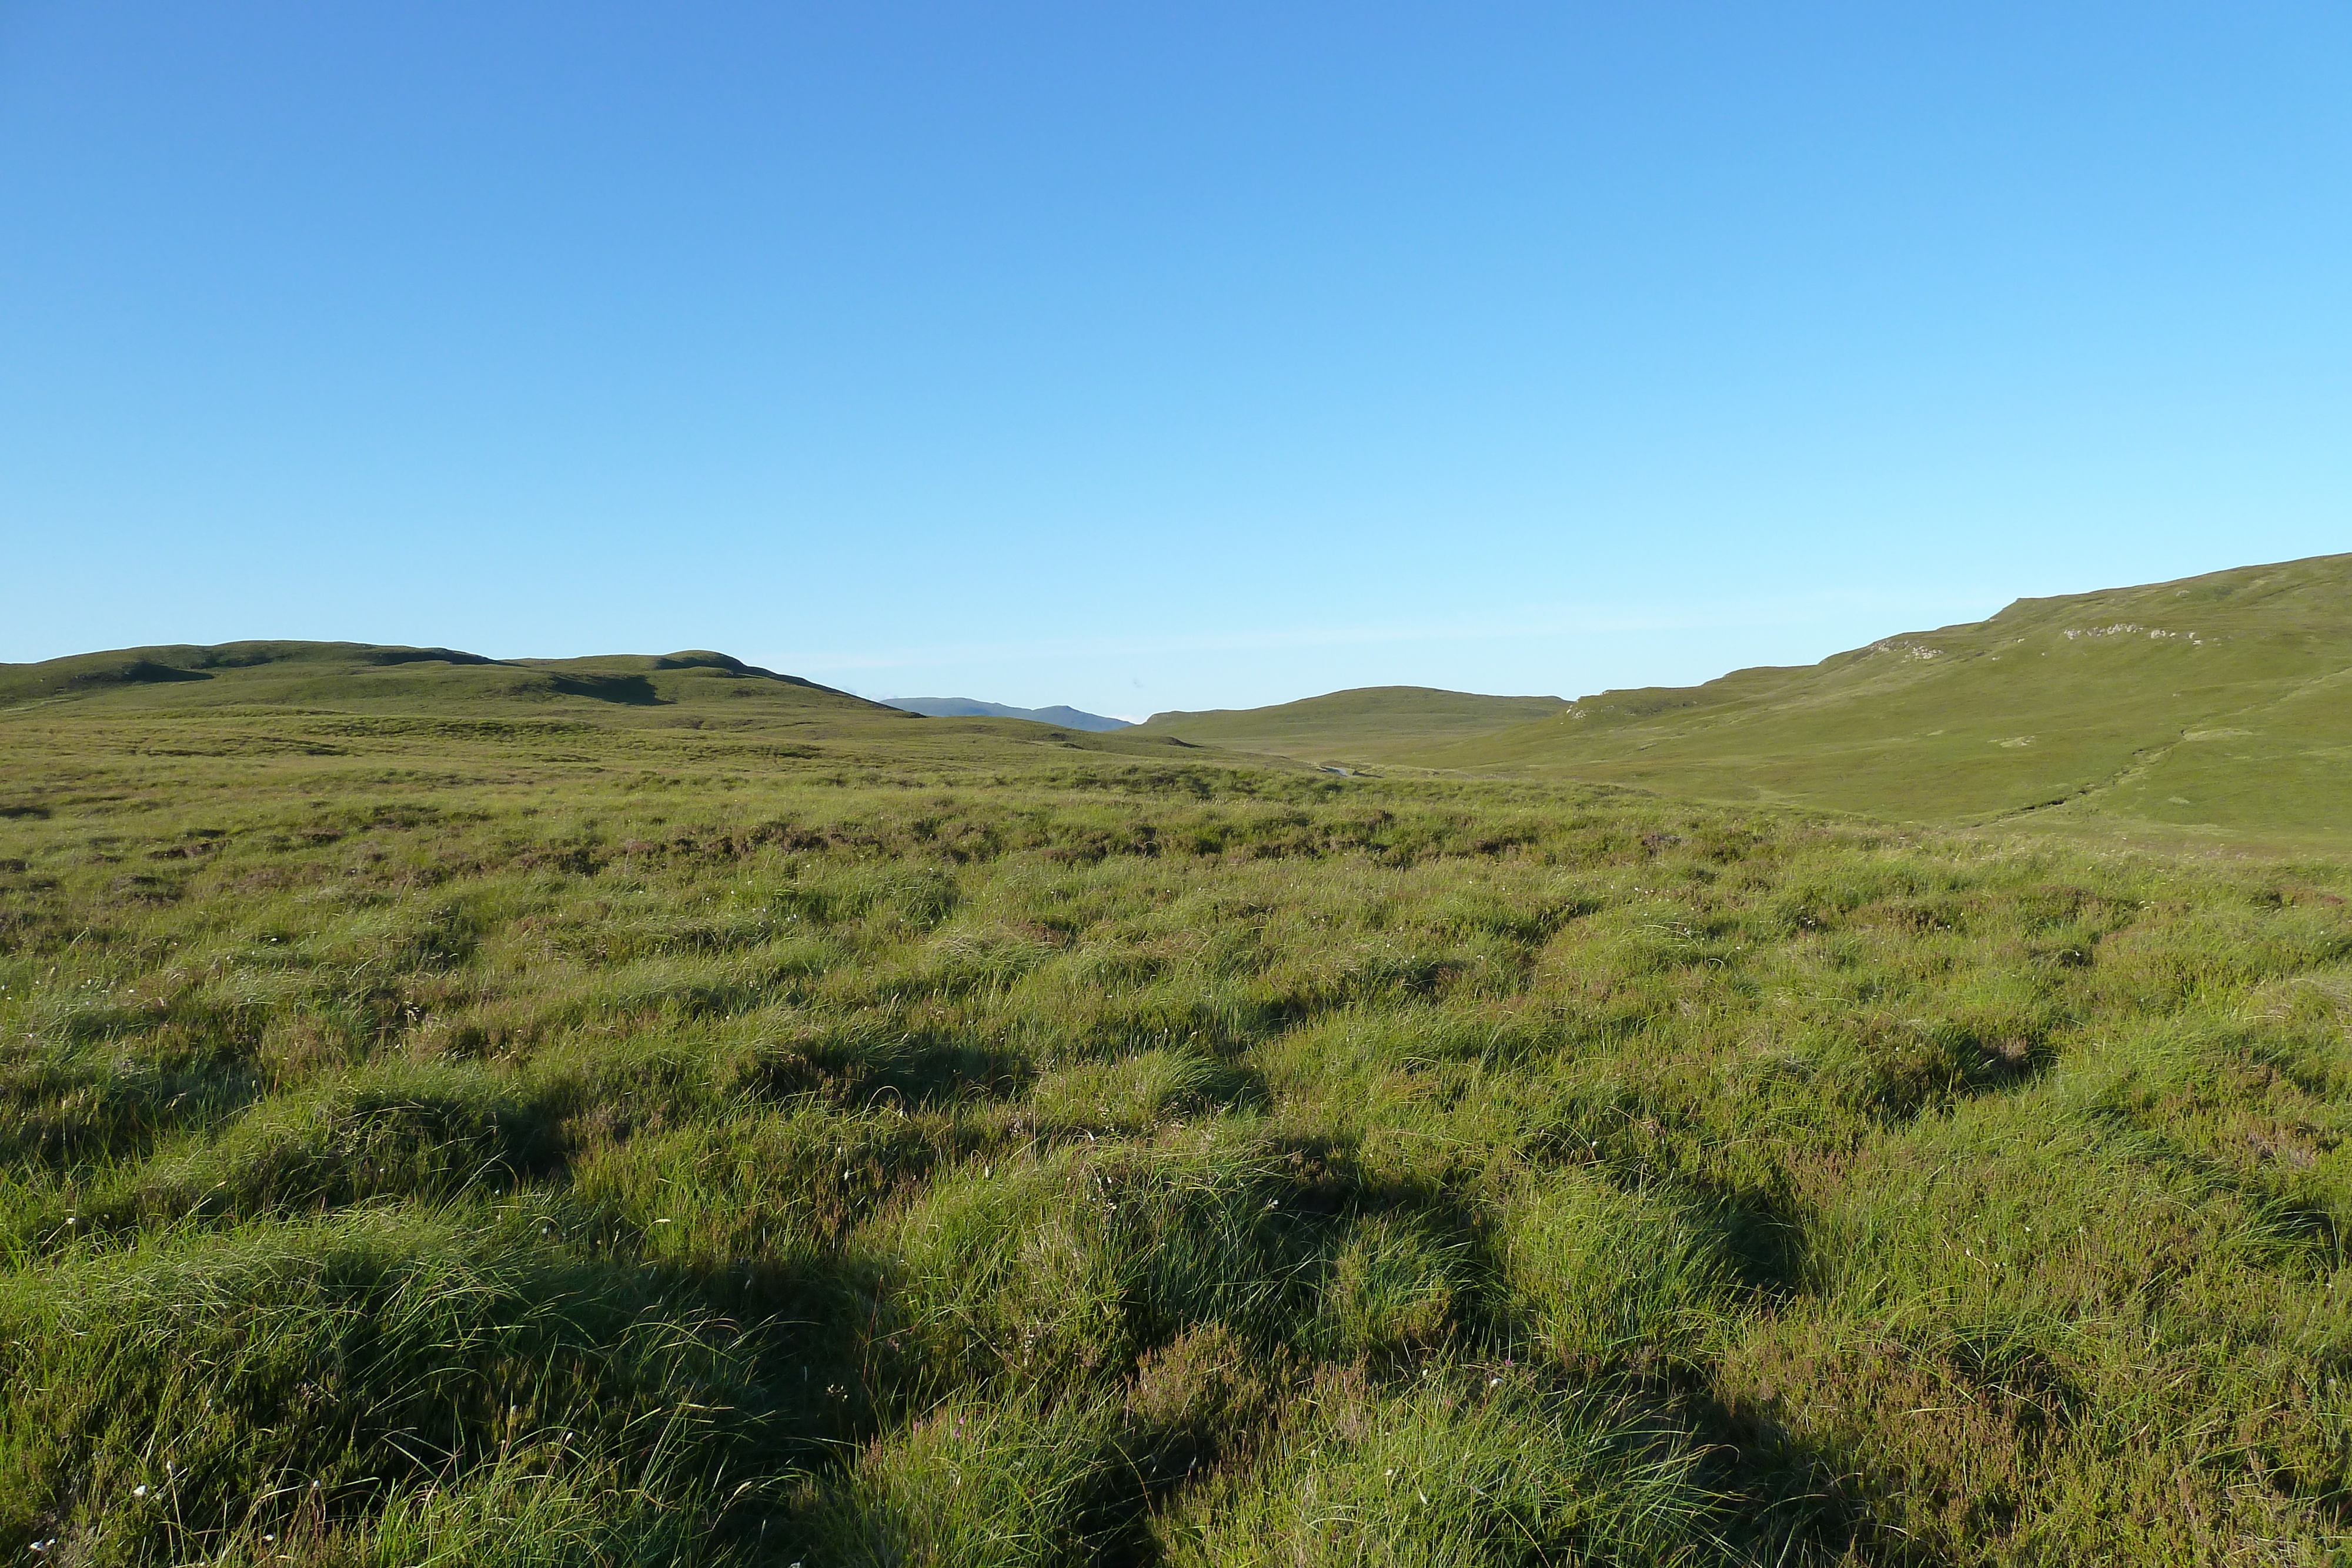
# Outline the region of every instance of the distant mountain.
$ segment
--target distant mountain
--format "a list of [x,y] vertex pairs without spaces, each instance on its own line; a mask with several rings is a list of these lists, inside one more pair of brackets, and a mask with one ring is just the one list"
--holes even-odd
[[961,697],[895,697],[885,700],[889,706],[932,717],[971,716],[1010,717],[1087,731],[1108,732],[1134,727],[1129,721],[1085,712],[1062,705],[1034,710]]

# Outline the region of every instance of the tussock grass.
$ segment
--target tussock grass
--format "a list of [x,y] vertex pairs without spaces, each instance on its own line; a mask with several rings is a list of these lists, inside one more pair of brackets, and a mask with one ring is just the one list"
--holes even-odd
[[2352,1295],[2345,1140],[2352,1124],[2352,876],[2336,864],[2137,857],[1680,805],[1607,790],[1363,779],[1004,740],[982,727],[889,745],[863,731],[658,728],[660,707],[595,697],[625,717],[556,726],[285,713],[1,716],[0,950],[0,1552],[79,1563],[2323,1563],[2350,1545]]
[[677,1503],[706,1496],[748,1444],[741,1428],[756,1412],[721,1324],[691,1310],[668,1310],[632,1277],[529,1242],[510,1225],[466,1225],[470,1216],[363,1209],[290,1226],[244,1227],[216,1237],[165,1232],[121,1251],[92,1248],[7,1280],[0,1302],[10,1401],[0,1422],[0,1526],[39,1554],[97,1561],[151,1561],[158,1551],[256,1553],[265,1536],[307,1537],[321,1553],[379,1561],[389,1540],[437,1532],[440,1518],[479,1507],[483,1490],[519,1490],[536,1479],[593,1506],[529,1505],[582,1542],[682,1536]]
[[1169,1562],[1186,1564],[1495,1565],[1589,1562],[1666,1563],[1708,1560],[1721,1549],[1708,1528],[1715,1500],[1704,1487],[1699,1454],[1670,1435],[1648,1431],[1635,1416],[1587,1398],[1534,1393],[1517,1372],[1470,1379],[1466,1387],[1430,1378],[1391,1392],[1346,1371],[1317,1377],[1286,1417],[1283,1441],[1257,1466],[1240,1469],[1189,1493],[1160,1526]]

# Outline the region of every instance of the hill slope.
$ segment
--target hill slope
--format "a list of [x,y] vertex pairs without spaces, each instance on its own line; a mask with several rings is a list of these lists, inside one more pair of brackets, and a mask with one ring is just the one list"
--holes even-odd
[[1433,768],[1559,775],[1721,800],[1783,800],[1902,820],[1968,821],[2032,814],[2140,822],[2184,831],[2245,830],[2331,837],[2352,822],[2352,554],[2230,570],[2165,583],[2015,602],[1988,621],[1887,638],[1806,667],[1743,669],[1696,687],[1612,691],[1580,700],[1559,715],[1486,735],[1412,749],[1397,759]]
[[457,650],[337,643],[246,642],[212,646],[155,646],[78,655],[30,664],[0,664],[0,708],[36,703],[88,705],[99,711],[201,709],[236,706],[415,710],[499,709],[518,706],[601,708],[724,706],[883,714],[890,711],[850,695],[710,652],[500,661]]
[[883,756],[958,764],[1012,759],[1043,751],[1107,751],[1163,763],[1177,743],[986,717],[930,719],[712,652],[501,661],[456,650],[334,643],[254,642],[209,646],[153,646],[0,666],[0,755],[127,746],[152,756],[408,755],[421,746],[428,756],[457,733],[562,747],[568,737],[604,729],[698,736],[763,768],[781,756],[829,756],[862,767]]
[[1264,708],[1156,713],[1135,734],[1166,735],[1192,743],[1321,761],[1384,762],[1562,713],[1569,704],[1555,696],[1489,696],[1407,685],[1353,689]]

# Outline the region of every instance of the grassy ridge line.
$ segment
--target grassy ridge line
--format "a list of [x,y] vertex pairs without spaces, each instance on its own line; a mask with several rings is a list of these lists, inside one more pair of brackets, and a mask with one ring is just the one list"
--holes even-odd
[[56,758],[63,767],[45,779],[28,779],[16,806],[37,805],[58,787],[82,751],[172,757],[379,756],[414,752],[422,742],[538,738],[537,760],[591,763],[592,754],[560,743],[593,735],[595,759],[631,751],[767,767],[780,760],[829,758],[845,767],[999,766],[1036,752],[1108,753],[1156,760],[1183,750],[1181,743],[997,718],[927,718],[711,653],[500,662],[450,651],[329,643],[240,643],[211,648],[157,647],[0,668],[0,724],[9,745]]
[[[1240,714],[1157,716],[1150,728],[1181,737],[1333,763],[1369,762],[1473,775],[1579,779],[1728,802],[1790,803],[1898,821],[1968,825],[2031,815],[2036,830],[2339,851],[2352,842],[2352,556],[2332,556],[2095,593],[2018,601],[1988,621],[1893,636],[1805,667],[1743,669],[1696,687],[1610,691],[1563,706],[1402,689],[1344,694]],[[1505,722],[1524,703],[1540,705],[1515,724]]]
[[159,646],[79,655],[31,664],[0,665],[0,706],[40,701],[92,706],[101,712],[183,711],[227,706],[446,710],[522,701],[655,707],[751,701],[753,707],[797,707],[818,711],[882,711],[878,706],[795,676],[745,664],[725,654],[698,651],[656,656],[626,655],[500,661],[454,650],[347,643],[252,642],[210,646]]
[[[1896,832],[1556,784],[1344,779],[1168,748],[1048,744],[1033,727],[883,723],[757,735],[654,727],[615,704],[606,721],[22,711],[1,717],[0,977],[0,1545],[80,1562],[845,1563],[2323,1562],[2344,1544],[2352,1277],[2344,1268],[2352,931],[2340,865],[2197,863]],[[330,734],[344,756],[276,746]]]
[[1895,637],[1802,669],[1744,671],[1696,688],[1605,694],[1580,701],[1569,716],[1417,754],[1425,766],[1558,773],[1728,800],[1785,800],[1898,819],[1963,821],[2051,811],[2066,823],[2232,831],[2319,842],[2340,835],[2352,798],[2337,763],[2352,737],[2352,715],[2325,697],[2352,667],[2352,557],[2329,557],[2093,594],[2020,601],[1987,622]]

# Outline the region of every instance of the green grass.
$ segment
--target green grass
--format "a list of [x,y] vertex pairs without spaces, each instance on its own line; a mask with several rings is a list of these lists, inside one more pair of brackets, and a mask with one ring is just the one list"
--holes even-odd
[[1570,706],[1560,698],[1547,696],[1489,696],[1418,687],[1377,687],[1350,690],[1258,709],[1160,713],[1132,732],[1139,736],[1175,737],[1192,744],[1255,753],[1271,753],[1317,763],[1341,761],[1358,766],[1414,758],[1429,747],[1482,737],[1521,724],[1556,716]]
[[788,683],[751,717],[654,669],[655,704],[512,693],[379,699],[374,668],[308,681],[299,702],[190,700],[236,680],[100,684],[0,712],[0,1555],[86,1563],[1302,1564],[2327,1563],[2352,1550],[2352,1278],[2341,1240],[2352,1214],[2352,873],[2334,859],[2234,858],[1875,825],[1780,808],[1695,804],[1576,781],[1347,778],[1143,737],[899,717]]
[[1890,637],[1807,667],[1744,669],[1697,687],[1610,691],[1509,724],[1504,700],[1424,694],[1422,706],[1393,712],[1349,694],[1234,715],[1160,716],[1153,731],[1313,760],[1620,784],[1727,803],[1789,804],[1940,825],[2011,821],[2069,836],[2339,852],[2352,845],[2352,556],[2335,556],[2064,598],[2020,601],[1987,622]]
[[877,707],[836,691],[709,652],[553,660],[498,661],[459,651],[362,644],[256,642],[208,647],[159,646],[70,657],[28,665],[0,665],[0,704],[68,702],[105,711],[182,712],[238,705],[297,707],[314,702],[341,712],[391,706],[444,713],[520,703],[642,706],[726,706],[751,698],[746,716],[777,704],[838,714]]

